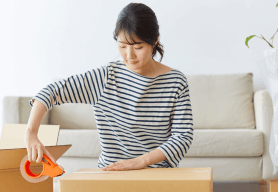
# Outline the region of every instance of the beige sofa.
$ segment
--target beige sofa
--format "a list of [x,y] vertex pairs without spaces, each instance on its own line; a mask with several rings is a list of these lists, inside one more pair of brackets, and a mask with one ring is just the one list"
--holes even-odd
[[[272,179],[278,179],[278,175],[272,175],[273,169],[269,154],[269,137],[273,113],[273,108],[272,101],[266,89],[254,92],[253,85],[253,73],[240,73],[236,74],[206,75],[186,75],[190,88],[190,97],[192,105],[194,132],[193,142],[185,158],[180,162],[179,167],[213,167],[213,182],[235,182],[239,181],[250,182],[258,182],[264,180],[268,182]],[[56,162],[65,168],[66,174],[70,173],[82,168],[89,167],[97,168],[98,158],[101,152],[101,148],[92,106],[84,104],[71,104],[56,105],[45,115],[41,124],[51,124],[60,125],[60,131],[58,141],[58,145],[69,144],[73,146]],[[3,123],[14,123],[27,124],[31,109],[28,101],[33,97],[13,96],[6,96],[3,101]],[[54,191],[58,192],[59,186],[59,180],[62,176],[54,180]]]

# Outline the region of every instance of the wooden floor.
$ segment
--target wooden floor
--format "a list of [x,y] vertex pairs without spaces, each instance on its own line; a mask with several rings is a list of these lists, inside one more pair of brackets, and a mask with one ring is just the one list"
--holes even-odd
[[278,192],[278,180],[271,180],[270,183],[270,192]]
[[[213,185],[213,192],[274,192],[278,192],[278,182],[276,183],[275,181],[276,186],[274,186],[273,181],[268,187],[266,181],[263,181],[263,180],[259,182],[214,182]],[[270,185],[273,189],[270,191],[269,190],[269,189]],[[276,188],[276,191],[275,190]]]

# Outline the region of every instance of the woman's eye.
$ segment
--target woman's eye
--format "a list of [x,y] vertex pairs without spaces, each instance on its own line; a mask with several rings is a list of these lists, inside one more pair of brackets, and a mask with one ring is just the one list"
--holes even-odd
[[[142,47],[140,48],[134,48],[137,49],[142,49]],[[126,47],[121,47],[121,46],[119,47],[124,48]]]

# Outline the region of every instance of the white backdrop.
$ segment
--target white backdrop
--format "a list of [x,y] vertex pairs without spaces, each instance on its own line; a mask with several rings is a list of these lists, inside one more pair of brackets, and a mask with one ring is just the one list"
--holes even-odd
[[[165,54],[161,63],[180,70],[185,74],[218,74],[252,72],[254,76],[254,91],[265,89],[262,78],[254,62],[264,61],[263,50],[271,48],[265,41],[256,37],[250,40],[248,49],[245,44],[245,38],[251,35],[264,36],[268,41],[278,28],[278,10],[275,6],[278,0],[259,1],[255,0],[234,0],[201,0],[197,1],[181,0],[145,0],[141,1],[111,0],[94,1],[88,0],[50,0],[46,1],[38,0],[9,0],[0,2],[0,86],[0,99],[1,103],[0,118],[0,134],[3,120],[2,105],[4,96],[33,96],[46,85],[58,79],[63,79],[69,76],[87,71],[105,64],[111,61],[122,59],[119,54],[116,42],[113,38],[113,33],[119,12],[130,2],[143,3],[151,7],[156,14],[160,27],[160,40],[164,47]],[[274,46],[278,45],[278,33],[274,41]],[[159,61],[161,55],[157,54],[156,60]]]

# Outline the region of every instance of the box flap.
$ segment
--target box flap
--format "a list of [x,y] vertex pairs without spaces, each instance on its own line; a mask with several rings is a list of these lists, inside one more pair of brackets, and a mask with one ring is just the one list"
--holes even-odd
[[[0,149],[7,149],[22,148],[26,148],[24,140],[24,136],[27,126],[27,124],[3,124],[3,125],[0,142]],[[60,125],[40,125],[38,132],[38,137],[44,146],[53,146],[57,145],[59,131]]]
[[[25,148],[19,148],[15,149],[0,149],[0,172],[5,171],[10,171],[14,169],[17,170],[19,170],[22,159],[27,155],[27,149]],[[45,146],[46,148],[56,161],[73,145],[60,145],[58,146]],[[40,161],[40,163],[33,162],[32,160],[30,167],[42,167],[43,165]]]

